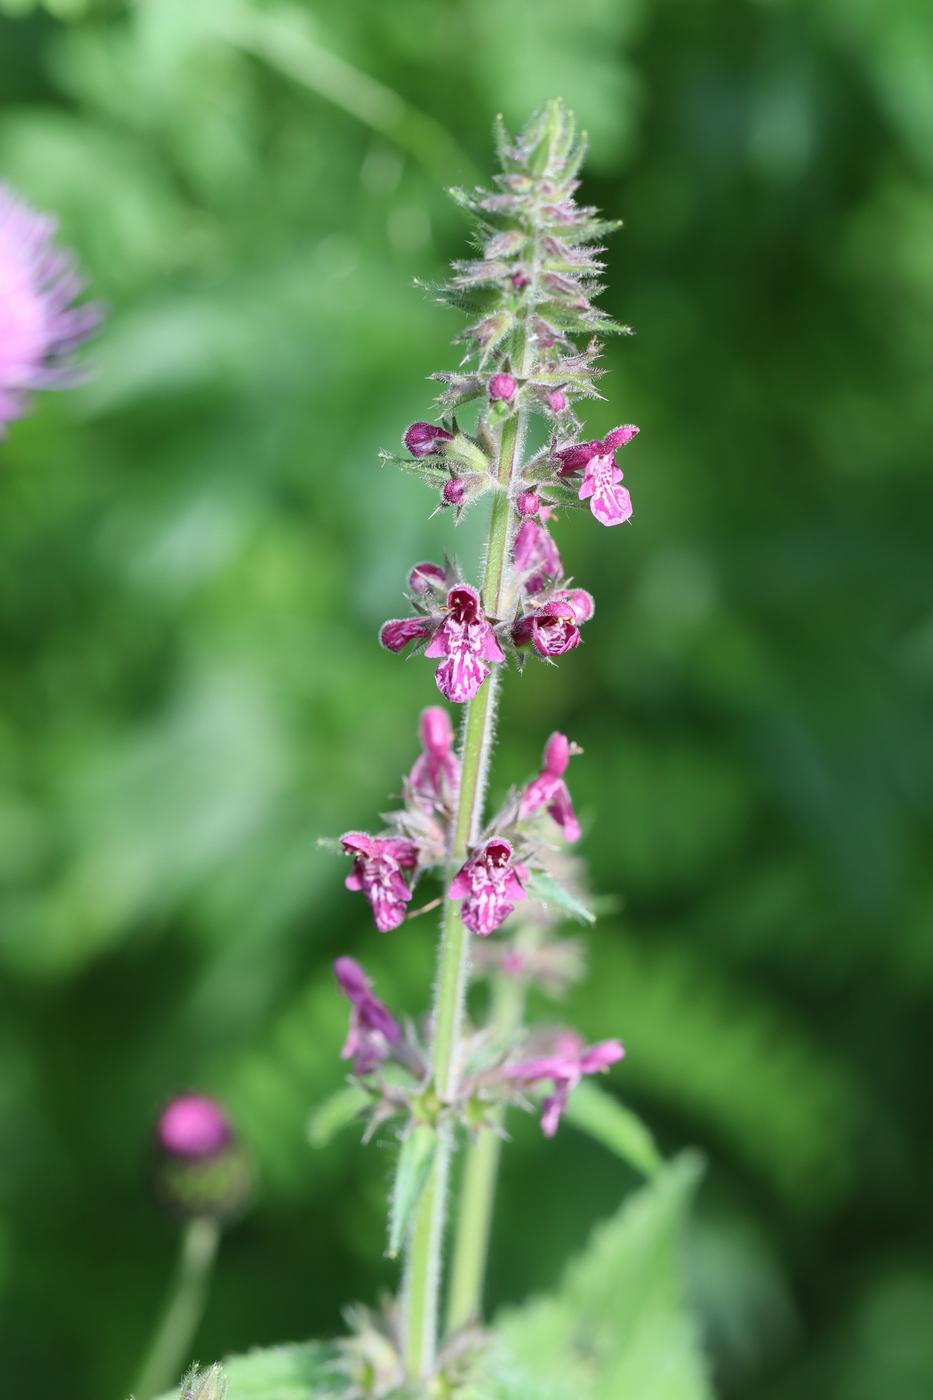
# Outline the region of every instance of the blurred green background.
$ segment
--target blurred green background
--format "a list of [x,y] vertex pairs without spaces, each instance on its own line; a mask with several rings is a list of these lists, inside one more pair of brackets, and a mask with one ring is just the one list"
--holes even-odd
[[[572,772],[595,889],[617,902],[590,937],[592,974],[565,1011],[590,1036],[621,1034],[630,1052],[611,1085],[646,1117],[667,1150],[697,1142],[711,1163],[687,1249],[689,1276],[722,1395],[750,1400],[919,1400],[933,1395],[933,1191],[931,1149],[933,559],[926,357],[931,311],[930,54],[922,0],[305,0],[287,10],[206,0],[30,6],[7,0],[0,24],[0,172],[41,208],[54,210],[111,314],[90,355],[92,382],[69,395],[47,395],[0,447],[0,1352],[4,1393],[54,1400],[122,1400],[166,1285],[177,1241],[147,1189],[148,1133],[163,1097],[185,1087],[214,1089],[234,1111],[262,1169],[259,1205],[225,1240],[198,1356],[336,1330],[346,1300],[373,1301],[395,1272],[381,1257],[389,1150],[344,1139],[314,1156],[303,1138],[307,1108],[340,1083],[344,1011],[328,968],[337,951],[361,956],[392,1003],[414,1013],[425,1003],[434,941],[430,919],[382,939],[315,838],[373,824],[415,753],[415,714],[435,696],[429,665],[379,652],[376,626],[398,611],[406,568],[453,541],[424,487],[376,464],[410,420],[430,414],[429,372],[455,365],[457,321],[410,286],[463,252],[465,228],[442,186],[489,172],[495,112],[515,126],[544,97],[562,94],[592,135],[584,196],[627,224],[610,248],[607,308],[638,333],[611,346],[592,434],[628,420],[643,428],[623,461],[636,506],[633,525],[609,532],[576,514],[558,526],[565,562],[598,603],[580,652],[507,683],[495,789],[533,772],[545,736],[558,725],[586,748]],[[518,1114],[504,1172],[490,1287],[493,1305],[552,1284],[563,1260],[632,1183],[617,1162],[567,1127],[551,1145]],[[455,540],[466,563],[476,556],[478,515]]]

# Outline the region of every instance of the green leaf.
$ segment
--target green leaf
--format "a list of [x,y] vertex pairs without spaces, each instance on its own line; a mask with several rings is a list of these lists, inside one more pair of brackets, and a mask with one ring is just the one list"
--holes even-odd
[[[337,1349],[332,1343],[310,1342],[262,1349],[257,1348],[244,1355],[227,1358],[222,1365],[228,1381],[226,1400],[323,1400],[340,1394],[346,1388],[346,1376],[336,1369]],[[174,1389],[161,1400],[178,1400],[178,1392]]]
[[372,1101],[364,1089],[356,1085],[346,1085],[314,1108],[309,1115],[306,1131],[308,1140],[312,1147],[323,1148]]
[[589,1081],[582,1081],[571,1095],[564,1116],[569,1122],[601,1143],[637,1170],[650,1177],[656,1176],[663,1168],[664,1162],[649,1130],[639,1117],[610,1094]]
[[711,1391],[692,1323],[683,1303],[677,1243],[702,1166],[696,1154],[684,1154],[625,1202],[614,1218],[596,1229],[585,1252],[568,1266],[558,1294],[536,1300],[502,1317],[497,1328],[497,1346],[504,1375],[515,1367],[528,1373],[528,1394],[562,1400],[711,1400]]
[[526,889],[532,897],[557,906],[564,910],[581,923],[593,924],[596,916],[549,875],[541,871],[532,871],[526,883]]
[[390,1234],[387,1255],[391,1258],[396,1257],[402,1245],[410,1219],[424,1189],[433,1163],[437,1145],[437,1135],[432,1127],[422,1124],[413,1128],[402,1144],[392,1196],[390,1211]]

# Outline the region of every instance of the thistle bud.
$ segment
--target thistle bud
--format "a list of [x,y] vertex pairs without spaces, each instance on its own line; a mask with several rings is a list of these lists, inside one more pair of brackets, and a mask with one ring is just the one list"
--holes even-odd
[[492,400],[510,401],[515,395],[517,388],[517,382],[513,376],[507,373],[499,373],[491,377],[489,384],[489,395]]
[[541,501],[538,495],[533,491],[529,491],[521,494],[516,501],[516,507],[519,514],[523,516],[536,516],[541,508]]
[[155,1176],[158,1195],[172,1213],[184,1219],[211,1217],[221,1222],[237,1215],[245,1206],[252,1191],[253,1174],[250,1162],[236,1137],[228,1117],[214,1100],[202,1095],[186,1095],[173,1100],[160,1115],[156,1131],[157,1157]]

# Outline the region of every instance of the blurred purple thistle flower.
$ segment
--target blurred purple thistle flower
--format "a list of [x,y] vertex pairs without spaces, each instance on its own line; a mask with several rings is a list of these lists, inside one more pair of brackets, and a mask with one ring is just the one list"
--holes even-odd
[[583,500],[590,499],[590,508],[595,518],[608,527],[627,521],[632,516],[632,505],[628,490],[620,485],[623,475],[614,460],[614,452],[633,438],[640,431],[635,425],[623,425],[609,432],[605,439],[575,445],[559,450],[555,455],[562,463],[557,473],[561,477],[571,476],[583,470],[584,476],[578,491],[578,499]]
[[158,1121],[157,1136],[160,1145],[168,1152],[178,1157],[197,1159],[215,1155],[231,1141],[232,1131],[228,1118],[218,1103],[207,1096],[191,1094],[174,1099],[163,1111]]
[[333,968],[342,992],[352,1003],[348,1035],[341,1052],[341,1059],[354,1059],[353,1071],[358,1077],[371,1073],[380,1062],[388,1058],[392,1048],[401,1042],[401,1030],[395,1018],[382,1001],[371,993],[371,982],[358,962],[346,955],[335,960]]
[[573,1033],[566,1033],[559,1038],[558,1046],[552,1054],[507,1068],[503,1072],[505,1077],[514,1080],[523,1088],[549,1078],[554,1083],[554,1092],[543,1101],[541,1127],[546,1137],[554,1137],[570,1094],[584,1075],[607,1071],[610,1065],[622,1059],[625,1052],[619,1040],[602,1041],[585,1050],[582,1040]]
[[51,245],[57,225],[53,219],[37,214],[6,185],[0,183],[0,437],[5,433],[4,425],[24,415],[33,391],[67,387],[76,381],[66,357],[84,341],[103,316],[99,304],[70,305],[84,288],[72,255]]
[[574,812],[568,788],[563,777],[572,754],[578,751],[562,733],[554,732],[545,745],[543,770],[527,787],[520,800],[519,819],[526,819],[545,806],[549,814],[562,828],[565,839],[569,842],[575,842],[580,838],[581,828]]
[[460,761],[453,751],[454,736],[448,713],[440,707],[429,707],[422,712],[420,723],[420,736],[424,751],[417,759],[407,780],[415,796],[426,800],[428,811],[437,806],[451,808],[456,798],[460,780]]
[[362,890],[371,906],[377,929],[381,932],[389,931],[402,923],[407,915],[405,905],[412,899],[412,893],[401,872],[402,868],[414,869],[417,865],[417,849],[413,843],[402,838],[374,838],[363,832],[347,832],[340,839],[346,851],[354,856],[353,869],[344,882],[349,890]]
[[479,935],[486,936],[501,924],[513,910],[515,903],[528,898],[520,880],[528,876],[524,867],[512,864],[512,845],[501,837],[488,842],[484,847],[468,860],[454,878],[448,891],[450,899],[462,899],[461,917],[467,928]]

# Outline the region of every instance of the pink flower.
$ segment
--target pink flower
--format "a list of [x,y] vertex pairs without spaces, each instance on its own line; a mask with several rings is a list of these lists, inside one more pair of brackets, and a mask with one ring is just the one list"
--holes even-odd
[[622,523],[632,516],[632,506],[628,490],[619,485],[624,475],[614,462],[614,452],[633,438],[640,430],[633,425],[623,425],[611,431],[603,441],[591,441],[562,449],[555,454],[562,464],[558,471],[558,476],[567,477],[583,470],[584,476],[577,493],[580,500],[590,499],[592,513],[604,525],[610,526]]
[[524,820],[545,806],[549,814],[562,828],[566,841],[573,842],[580,838],[581,830],[574,812],[568,788],[563,778],[572,753],[576,751],[564,735],[554,732],[545,745],[543,770],[528,786],[522,796],[519,809],[519,818]]
[[412,618],[388,620],[380,631],[379,638],[381,645],[392,652],[399,653],[410,641],[430,636],[433,630],[431,622],[426,617],[410,617]]
[[436,454],[442,450],[439,444],[453,440],[453,435],[441,427],[424,422],[416,422],[407,429],[403,437],[403,444],[411,455],[418,458]]
[[565,410],[568,402],[565,394],[559,390],[554,390],[547,395],[547,401],[550,408],[556,415]]
[[489,397],[494,400],[508,401],[513,398],[517,390],[517,382],[513,376],[507,373],[498,373],[489,380]]
[[232,1136],[231,1126],[225,1113],[213,1099],[203,1095],[185,1095],[172,1101],[160,1115],[157,1130],[158,1141],[165,1150],[177,1156],[188,1158],[201,1158],[214,1155],[227,1145]]
[[461,916],[464,924],[476,934],[487,936],[504,921],[513,910],[515,903],[527,897],[520,878],[527,878],[525,867],[512,865],[512,845],[505,839],[497,838],[490,841],[465,864],[454,878],[448,892],[451,899],[462,899]]
[[437,806],[448,808],[452,806],[459,788],[460,776],[460,761],[453,752],[454,735],[447,712],[440,707],[429,707],[422,712],[420,723],[420,735],[424,751],[415,762],[408,779],[411,788],[416,797],[426,799],[428,811]]
[[543,1101],[541,1126],[545,1136],[553,1137],[570,1094],[584,1075],[605,1071],[624,1056],[624,1049],[617,1040],[604,1041],[584,1050],[581,1038],[571,1034],[560,1037],[561,1042],[552,1054],[503,1070],[505,1076],[516,1081],[524,1088],[548,1078],[554,1083],[554,1092]]
[[563,571],[560,555],[554,540],[545,526],[530,518],[524,520],[516,534],[513,549],[515,566],[519,573],[531,575],[524,582],[525,591],[530,594],[537,594],[545,587],[547,578],[562,577]]
[[413,895],[401,872],[402,868],[414,869],[417,864],[417,849],[413,843],[402,838],[374,838],[362,832],[348,832],[340,838],[345,850],[355,857],[352,871],[345,881],[346,889],[363,891],[371,906],[377,929],[384,932],[396,927],[403,922],[406,916],[405,906]]
[[515,645],[520,646],[531,642],[541,656],[550,657],[562,655],[579,645],[581,638],[578,626],[592,615],[594,608],[592,597],[584,589],[557,590],[534,612],[525,615],[513,626],[512,635]]
[[408,581],[411,592],[418,596],[426,596],[433,592],[447,592],[447,574],[443,568],[430,562],[425,562],[414,567],[410,572]]
[[397,1021],[385,1005],[371,991],[371,982],[360,965],[352,958],[344,956],[335,960],[333,967],[342,992],[352,1003],[348,1035],[341,1052],[341,1059],[354,1059],[353,1073],[360,1076],[371,1073],[378,1063],[389,1057],[392,1048],[401,1042],[401,1031]]
[[519,514],[524,517],[537,515],[541,507],[541,500],[533,490],[520,494],[516,501],[516,507]]
[[32,391],[65,387],[74,380],[68,369],[67,358],[101,319],[101,308],[91,302],[77,307],[70,305],[83,288],[71,254],[54,248],[51,241],[56,227],[54,220],[37,214],[6,185],[0,183],[0,436],[5,432],[3,425],[24,415]]
[[474,697],[489,674],[489,662],[504,662],[505,658],[490,624],[482,614],[478,592],[468,585],[458,585],[450,590],[447,601],[447,616],[435,632],[425,652],[428,658],[443,658],[436,672],[436,685],[447,700],[463,704]]

